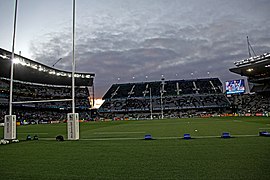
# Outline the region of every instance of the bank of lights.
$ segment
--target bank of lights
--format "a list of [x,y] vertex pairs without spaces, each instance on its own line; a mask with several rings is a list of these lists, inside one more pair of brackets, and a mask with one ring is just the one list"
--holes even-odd
[[264,54],[248,58],[249,59],[246,59],[235,62],[233,63],[237,66],[239,66],[247,64],[256,62],[262,60],[270,58],[270,53],[264,53]]
[[[17,58],[17,57],[12,60],[12,62],[16,65],[18,65],[27,66],[33,69],[37,70],[41,72],[49,73],[49,74],[58,76],[67,77],[72,77],[71,73],[67,73],[59,71],[55,71],[54,69],[48,68],[44,66],[33,63],[32,63],[21,58]],[[87,74],[82,74],[76,73],[75,72],[74,77],[79,78],[85,78],[90,79],[91,77],[91,75]],[[6,59],[10,59],[9,57],[4,55],[0,55],[1,58]]]

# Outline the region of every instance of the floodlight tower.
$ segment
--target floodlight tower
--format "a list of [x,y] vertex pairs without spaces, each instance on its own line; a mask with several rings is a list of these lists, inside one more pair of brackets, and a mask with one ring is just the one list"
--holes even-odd
[[72,43],[72,81],[72,113],[68,113],[67,118],[68,118],[67,125],[68,136],[68,140],[78,140],[79,138],[79,114],[77,113],[75,113],[75,76],[74,78],[75,72],[75,34],[75,0],[73,0],[73,24]]
[[149,90],[150,92],[149,97],[150,95],[149,99],[150,97],[150,119],[153,119],[153,106],[152,102],[153,104],[152,99],[152,91],[151,86]]
[[13,83],[14,59],[14,52],[15,40],[16,28],[17,10],[17,0],[15,0],[15,4],[14,19],[13,33],[12,50],[11,64],[10,77],[10,89],[9,106],[9,115],[5,115],[4,132],[4,139],[8,139],[11,140],[16,139],[16,115],[12,115],[12,111],[13,95]]
[[163,108],[164,108],[163,105],[163,95],[165,91],[164,88],[165,84],[165,80],[164,75],[162,75],[161,82],[161,87],[160,92],[161,96],[159,97],[161,97],[160,101],[161,107],[161,119],[165,118],[164,117],[164,115]]

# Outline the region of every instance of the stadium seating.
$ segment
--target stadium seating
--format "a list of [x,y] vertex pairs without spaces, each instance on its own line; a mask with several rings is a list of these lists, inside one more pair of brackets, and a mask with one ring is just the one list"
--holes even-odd
[[[29,123],[40,123],[59,120],[66,120],[67,113],[71,110],[71,101],[63,101],[59,102],[34,103],[20,104],[13,104],[13,112],[17,117],[17,121],[26,121]],[[14,82],[13,97],[13,102],[24,101],[50,100],[57,99],[70,99],[71,95],[71,88],[64,86],[40,85],[28,83]],[[88,99],[89,93],[86,87],[75,87],[75,94],[76,98],[75,103],[76,108],[80,115],[80,119],[90,119],[90,115],[88,111],[91,106]],[[1,90],[0,99],[0,108],[1,106],[0,115],[0,122],[4,122],[4,115],[8,114],[9,90],[9,81],[5,79],[0,79],[0,92]]]
[[231,103],[235,108],[237,113],[241,115],[249,114],[254,116],[257,114],[268,114],[266,113],[270,112],[270,95],[267,93],[257,93],[253,94],[242,94],[236,95],[229,97],[229,99],[231,102]]
[[[222,92],[222,84],[218,78],[208,78],[206,79],[182,80],[164,81],[164,91],[161,93],[162,81],[137,83],[117,84],[113,84],[103,97],[105,101],[99,109],[99,113],[104,116],[114,113],[119,114],[129,114],[130,117],[132,112],[137,117],[141,115],[145,116],[149,116],[149,112],[151,108],[154,112],[161,111],[163,108],[165,114],[169,114],[173,115],[176,111],[178,112],[186,110],[199,109],[210,110],[214,108],[219,109],[228,108],[230,104],[227,98]],[[148,111],[148,115],[144,114]],[[161,102],[161,96],[162,98],[162,105]]]

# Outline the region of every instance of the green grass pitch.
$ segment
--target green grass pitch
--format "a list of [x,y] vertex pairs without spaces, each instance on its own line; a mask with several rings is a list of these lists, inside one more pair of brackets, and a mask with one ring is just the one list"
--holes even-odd
[[[96,179],[217,179],[270,179],[270,137],[258,137],[259,130],[270,130],[270,118],[262,117],[224,117],[222,118],[198,118],[176,119],[129,121],[95,122],[80,123],[80,140],[58,142],[54,139],[58,135],[63,135],[66,139],[66,124],[47,124],[20,126],[17,127],[17,135],[20,142],[7,145],[0,145],[0,179]],[[25,141],[27,134],[33,136],[38,135],[39,141]],[[220,138],[222,132],[229,132],[233,138],[227,139]],[[155,140],[143,140],[145,134],[151,134]],[[182,139],[184,133],[189,133],[193,139],[189,140]],[[3,126],[0,131],[3,138]]]

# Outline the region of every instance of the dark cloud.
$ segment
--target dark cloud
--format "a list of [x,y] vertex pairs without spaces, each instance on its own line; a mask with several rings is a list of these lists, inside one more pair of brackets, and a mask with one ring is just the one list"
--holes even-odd
[[[233,62],[247,57],[246,35],[249,35],[257,54],[269,52],[270,46],[269,39],[270,15],[266,5],[270,5],[268,1],[210,1],[199,1],[156,1],[152,6],[148,6],[153,1],[138,1],[138,3],[122,1],[117,1],[117,5],[110,5],[115,8],[110,9],[108,5],[103,8],[106,10],[94,10],[95,14],[87,14],[81,15],[76,30],[76,52],[77,70],[85,72],[94,72],[96,76],[95,84],[97,96],[101,97],[112,83],[116,83],[120,77],[120,82],[142,81],[149,80],[159,80],[162,74],[168,79],[176,79],[197,78],[211,76],[225,80],[234,78],[238,76],[230,73],[228,69],[233,66]],[[32,43],[33,57],[47,64],[53,64],[59,57],[64,58],[56,67],[71,70],[71,30],[64,30],[46,34],[42,41],[35,39]]]

